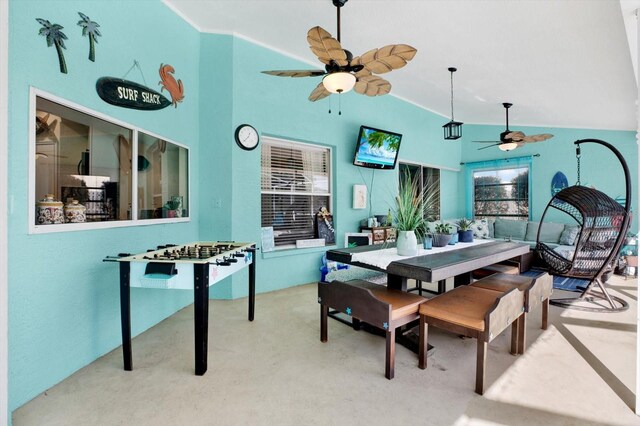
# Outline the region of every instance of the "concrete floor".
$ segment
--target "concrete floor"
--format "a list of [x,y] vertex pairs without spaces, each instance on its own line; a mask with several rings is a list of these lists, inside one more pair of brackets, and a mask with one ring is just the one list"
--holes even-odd
[[482,397],[474,393],[476,342],[432,329],[429,340],[436,348],[427,370],[418,369],[416,355],[402,347],[397,347],[395,380],[384,379],[384,339],[329,320],[329,343],[319,342],[319,312],[315,283],[257,296],[256,320],[250,324],[246,319],[246,299],[210,302],[208,373],[201,377],[193,376],[193,310],[189,306],[133,340],[134,371],[123,372],[120,347],[94,362],[13,412],[13,425],[366,425],[487,425],[491,424],[530,425],[640,424],[632,409],[635,397],[637,280],[610,279],[613,294],[622,295],[632,306],[626,313],[596,314],[551,307],[551,326],[545,331],[540,330],[540,311],[531,314],[528,324],[528,351],[518,358],[508,354],[509,335],[505,332],[489,345],[487,368],[487,389]]

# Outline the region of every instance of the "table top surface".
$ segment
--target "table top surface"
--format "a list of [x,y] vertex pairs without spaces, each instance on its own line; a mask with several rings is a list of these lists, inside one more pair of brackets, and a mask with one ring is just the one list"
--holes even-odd
[[502,261],[528,253],[530,249],[528,244],[505,241],[494,241],[478,245],[461,248],[444,252],[406,258],[393,261],[385,268],[376,267],[360,262],[352,262],[351,254],[391,248],[392,244],[382,247],[373,245],[339,249],[327,250],[327,259],[352,264],[366,268],[384,271],[390,274],[399,275],[429,281],[437,280],[478,269],[488,265]]

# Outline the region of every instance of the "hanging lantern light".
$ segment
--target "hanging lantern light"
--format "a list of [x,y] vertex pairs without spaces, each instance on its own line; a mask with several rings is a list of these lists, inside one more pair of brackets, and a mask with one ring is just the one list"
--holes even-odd
[[458,69],[451,67],[447,69],[451,74],[451,121],[444,125],[443,124],[444,132],[444,139],[449,140],[454,140],[459,139],[462,135],[462,122],[458,122],[454,120],[453,95],[453,73]]

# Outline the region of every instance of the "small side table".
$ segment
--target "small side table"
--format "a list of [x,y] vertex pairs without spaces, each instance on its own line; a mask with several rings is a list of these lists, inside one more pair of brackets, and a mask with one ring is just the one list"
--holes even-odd
[[396,238],[396,228],[389,226],[381,226],[377,227],[360,227],[360,232],[365,233],[372,233],[372,244],[382,244],[386,242],[395,242]]

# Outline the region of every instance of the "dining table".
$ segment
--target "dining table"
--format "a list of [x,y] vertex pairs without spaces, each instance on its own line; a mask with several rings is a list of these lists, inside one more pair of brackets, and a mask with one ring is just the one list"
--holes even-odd
[[331,249],[326,252],[327,259],[347,264],[380,271],[387,274],[387,287],[407,291],[407,279],[413,279],[419,281],[439,284],[440,289],[444,289],[444,281],[448,278],[454,278],[454,286],[469,284],[472,278],[472,271],[500,262],[528,255],[531,247],[527,244],[518,242],[483,239],[476,239],[470,243],[461,243],[428,249],[419,248],[415,256],[401,256],[397,254],[397,250],[394,243]]

